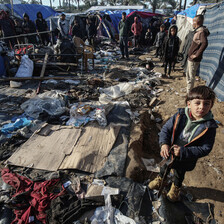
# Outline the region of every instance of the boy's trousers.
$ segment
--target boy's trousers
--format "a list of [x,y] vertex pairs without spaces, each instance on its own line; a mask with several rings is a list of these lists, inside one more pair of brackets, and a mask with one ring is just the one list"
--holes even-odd
[[128,47],[128,37],[124,36],[120,36],[120,48],[123,58],[124,56],[124,55],[128,58],[129,58]]
[[188,60],[187,63],[186,77],[187,85],[187,93],[191,92],[190,91],[194,86],[195,77],[198,67],[200,63],[201,62],[193,62]]

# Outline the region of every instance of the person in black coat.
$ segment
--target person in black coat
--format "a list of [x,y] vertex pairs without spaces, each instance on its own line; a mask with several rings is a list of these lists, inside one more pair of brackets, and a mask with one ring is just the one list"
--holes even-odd
[[[177,31],[178,29],[176,25],[174,25],[170,27],[168,34],[164,41],[163,46],[162,58],[164,62],[164,72],[166,77],[166,74],[169,78],[171,73],[171,69],[172,65],[173,67],[174,68],[179,49],[179,39],[177,36]],[[168,71],[168,75],[167,72],[167,66],[169,67]]]
[[[27,34],[32,33],[36,33],[36,29],[35,25],[29,18],[28,14],[24,13],[23,16],[24,20],[22,24],[22,27],[25,33]],[[36,44],[37,42],[36,35],[29,35],[28,37],[27,35],[28,43]]]
[[77,37],[81,38],[82,39],[83,38],[82,31],[79,24],[77,20],[75,18],[74,23],[72,27],[72,37],[76,36]]
[[[47,23],[45,19],[43,19],[43,16],[41,12],[38,12],[37,14],[37,18],[35,22],[36,26],[38,32],[41,32],[48,31],[48,28]],[[42,44],[47,45],[49,42],[49,37],[48,33],[43,33],[45,34],[41,34],[39,35],[41,40]]]

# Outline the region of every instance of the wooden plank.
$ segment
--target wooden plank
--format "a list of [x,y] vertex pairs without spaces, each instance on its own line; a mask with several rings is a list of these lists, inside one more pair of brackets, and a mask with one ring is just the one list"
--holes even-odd
[[[77,66],[77,63],[72,63],[58,62],[47,62],[47,65],[52,66],[58,65],[63,66]],[[39,66],[44,64],[40,62],[35,62],[34,64]]]
[[77,142],[79,138],[81,133],[81,129],[76,129],[72,127],[67,126],[51,125],[47,125],[42,128],[39,132],[37,132],[14,153],[7,161],[7,163],[12,164],[18,166],[30,167],[38,169],[42,169],[52,171],[57,171],[66,155],[69,155],[72,151],[74,146]]
[[98,170],[102,168],[106,160],[106,158],[111,150],[115,142],[120,129],[120,127],[114,127],[110,126],[106,128],[94,127],[86,127],[84,132],[75,146],[70,156],[66,156],[59,169],[76,169],[81,170],[87,172],[94,173]]
[[44,75],[47,63],[49,54],[50,54],[49,50],[48,52],[46,52],[43,64],[41,72],[40,77],[44,77]]

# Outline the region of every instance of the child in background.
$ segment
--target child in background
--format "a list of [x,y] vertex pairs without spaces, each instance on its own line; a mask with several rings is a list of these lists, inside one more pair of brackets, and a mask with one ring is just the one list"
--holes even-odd
[[[164,73],[165,77],[167,74],[168,78],[170,78],[171,70],[172,65],[174,70],[176,61],[177,55],[178,57],[179,45],[179,37],[177,37],[177,31],[178,29],[176,25],[172,25],[169,29],[168,35],[165,39],[163,44],[162,53],[162,58],[164,62]],[[169,67],[168,71],[168,75],[167,72],[167,66]]]
[[148,48],[152,45],[153,35],[153,34],[150,27],[147,29],[147,31],[145,35],[145,39],[146,45]]
[[[209,87],[203,86],[198,86],[191,90],[186,99],[187,107],[179,109],[177,113],[168,120],[161,130],[159,137],[159,142],[161,146],[160,155],[166,159],[170,156],[170,148],[173,148],[174,161],[171,167],[168,168],[168,173],[172,168],[174,172],[174,181],[167,195],[167,197],[170,201],[175,202],[179,200],[180,190],[186,171],[192,171],[195,167],[198,159],[207,155],[211,152],[215,140],[217,124],[213,118],[213,115],[211,111],[215,100],[215,93]],[[159,189],[162,183],[162,180],[167,164],[161,167],[159,175],[152,181],[148,184],[150,189]]]
[[161,51],[163,46],[163,42],[166,36],[165,30],[165,26],[163,23],[160,27],[160,32],[158,32],[155,39],[154,44],[156,47],[156,55],[155,55],[156,57],[161,56]]

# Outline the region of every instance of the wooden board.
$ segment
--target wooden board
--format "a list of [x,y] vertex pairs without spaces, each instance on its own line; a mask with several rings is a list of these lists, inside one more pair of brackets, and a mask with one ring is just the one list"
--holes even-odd
[[7,163],[19,166],[30,167],[34,168],[47,170],[52,171],[56,171],[59,167],[64,159],[66,155],[70,154],[72,151],[74,146],[77,142],[79,138],[81,133],[81,129],[76,129],[72,127],[66,126],[54,125],[45,125],[20,147],[7,161]]
[[70,156],[66,156],[59,169],[76,169],[81,170],[87,172],[94,173],[98,170],[102,168],[106,160],[106,158],[111,150],[115,142],[120,129],[120,127],[114,127],[110,126],[105,128],[95,127],[86,127],[84,132],[75,146]]

